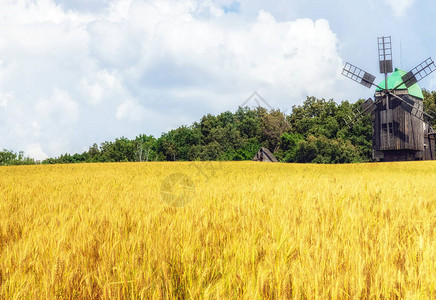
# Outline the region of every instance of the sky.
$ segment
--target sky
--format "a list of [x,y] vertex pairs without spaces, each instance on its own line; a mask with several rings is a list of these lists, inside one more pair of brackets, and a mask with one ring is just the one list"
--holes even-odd
[[[28,156],[38,159],[85,151],[94,143],[99,143],[121,137],[134,138],[140,134],[159,136],[164,132],[198,121],[203,115],[237,110],[255,90],[273,107],[290,113],[293,105],[301,105],[307,96],[353,102],[373,95],[375,89],[368,89],[342,76],[340,71],[347,60],[383,80],[378,69],[377,36],[392,36],[394,66],[409,70],[430,56],[436,57],[435,4],[430,0],[274,0],[270,1],[248,0],[0,0],[0,148],[24,152]],[[436,74],[432,75],[420,82],[421,87],[436,91]],[[255,101],[248,101],[247,106],[256,106]]]

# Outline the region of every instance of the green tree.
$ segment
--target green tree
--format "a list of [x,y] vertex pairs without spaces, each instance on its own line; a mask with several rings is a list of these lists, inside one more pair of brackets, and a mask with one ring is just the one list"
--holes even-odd
[[124,137],[116,138],[115,142],[103,142],[100,147],[102,155],[103,161],[108,162],[126,162],[135,160],[135,149],[133,141],[130,140]]
[[156,160],[157,155],[155,150],[153,146],[155,145],[156,141],[156,140],[153,136],[149,136],[141,134],[142,135],[137,136],[133,142],[134,146],[135,153],[134,158],[135,156],[135,161],[141,162],[146,161],[151,161]]
[[237,129],[240,133],[241,138],[246,139],[255,138],[259,141],[261,134],[260,126],[261,128],[261,122],[259,114],[254,110],[252,110],[247,107],[243,108],[239,107],[235,114],[235,121]]
[[32,165],[38,163],[33,159],[25,156],[23,151],[21,151],[17,153],[13,152],[14,151],[4,149],[3,151],[0,151],[0,166],[13,165]]
[[277,159],[279,159],[285,162],[296,162],[296,156],[299,142],[303,140],[304,140],[304,138],[301,134],[297,133],[284,133],[281,138],[280,148],[279,153],[276,154]]
[[260,140],[261,144],[268,148],[273,152],[277,151],[280,144],[281,138],[286,131],[290,129],[290,125],[288,123],[284,114],[279,110],[272,110],[268,112],[264,109],[258,108],[258,112],[260,116],[261,120],[260,127],[261,125],[261,136]]
[[296,154],[296,162],[301,163],[324,163],[328,164],[333,163],[350,163],[361,162],[362,160],[355,148],[350,141],[345,141],[341,139],[329,139],[323,136],[317,137],[313,136],[309,136],[307,140],[303,140],[298,142]]
[[436,91],[431,91],[431,92],[424,89],[423,92],[424,98],[423,102],[424,106],[424,111],[433,117],[433,119],[431,121],[432,126],[435,127],[436,127]]
[[195,157],[189,157],[193,155],[191,148],[197,146],[201,144],[201,134],[199,126],[193,126],[189,127],[185,126],[180,127],[163,134],[157,141],[156,147],[158,152],[162,154],[165,160],[173,161],[180,160],[185,161],[190,159],[195,159]]

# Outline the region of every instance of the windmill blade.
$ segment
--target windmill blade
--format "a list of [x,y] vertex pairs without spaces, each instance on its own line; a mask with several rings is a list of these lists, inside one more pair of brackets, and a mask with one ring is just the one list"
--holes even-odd
[[372,85],[374,85],[375,76],[371,75],[373,74],[368,73],[361,69],[347,62],[346,63],[341,74],[351,79],[354,81],[359,83],[363,85],[368,88],[371,88]]
[[429,58],[414,68],[409,72],[403,76],[402,77],[402,81],[404,81],[393,89],[394,90],[396,89],[404,83],[408,89],[410,87],[414,84],[418,82],[429,75],[436,70],[436,66],[432,59],[430,58]]
[[[404,100],[402,97],[401,99],[405,101],[401,102],[401,105],[403,109],[410,113],[412,113],[415,103],[415,101],[409,97],[404,97]],[[408,103],[405,103],[406,102]]]
[[367,115],[371,114],[376,108],[377,107],[374,101],[370,98],[369,98],[357,109],[356,110],[351,112],[352,116],[347,115],[348,119],[349,120],[345,119],[347,126],[351,127],[356,122],[360,119]]
[[436,112],[432,110],[427,108],[426,110],[428,115],[430,115],[430,119],[432,120],[432,119],[436,118]]
[[392,47],[391,38],[390,36],[388,37],[379,37],[378,40],[378,51],[379,59],[380,73],[384,74],[391,73],[393,72],[392,53]]
[[436,112],[430,109],[427,109],[428,113],[433,117],[431,118],[435,118],[436,116]]
[[367,115],[372,113],[376,108],[377,107],[374,101],[370,98],[369,97],[361,106],[361,111],[363,115]]

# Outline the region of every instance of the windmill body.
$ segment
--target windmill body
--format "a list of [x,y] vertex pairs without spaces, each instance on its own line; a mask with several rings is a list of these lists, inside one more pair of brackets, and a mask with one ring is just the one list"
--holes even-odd
[[[378,161],[390,161],[424,159],[424,135],[425,123],[422,119],[423,101],[423,94],[417,83],[408,88],[403,84],[391,92],[403,100],[390,96],[386,97],[382,89],[378,88],[374,94],[376,107],[371,116],[373,125],[373,158]],[[402,70],[396,69],[388,78],[388,90],[402,83],[401,77],[407,73]],[[378,86],[385,86],[384,80]],[[387,109],[387,101],[389,101],[389,109]],[[410,103],[410,105],[405,104],[404,102]]]
[[378,38],[379,46],[379,57],[380,73],[384,74],[385,79],[378,85],[374,83],[376,77],[348,63],[344,67],[342,74],[351,79],[369,88],[376,86],[374,99],[368,99],[350,119],[351,123],[363,116],[370,114],[373,128],[372,142],[373,146],[373,160],[378,161],[391,161],[428,160],[435,159],[435,134],[428,121],[432,117],[423,111],[423,94],[417,82],[434,71],[436,67],[430,58],[408,72],[398,69],[393,70],[392,65],[391,37]]

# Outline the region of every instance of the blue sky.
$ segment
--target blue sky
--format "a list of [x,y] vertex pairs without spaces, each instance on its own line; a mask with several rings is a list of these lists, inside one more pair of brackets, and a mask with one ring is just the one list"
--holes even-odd
[[[436,57],[435,4],[428,0],[404,0],[314,1],[204,0],[0,0],[0,149],[24,150],[26,154],[39,159],[87,150],[90,145],[123,136],[132,138],[140,134],[152,134],[156,136],[180,125],[189,125],[205,114],[236,110],[255,90],[272,106],[290,112],[292,106],[301,104],[307,96],[334,98],[337,102],[369,97],[375,92],[352,82],[340,75],[342,65],[348,61],[374,74],[381,81],[377,68],[377,36],[392,36],[395,66],[408,70],[430,56]],[[428,89],[436,91],[436,76],[432,75],[420,84]]]

